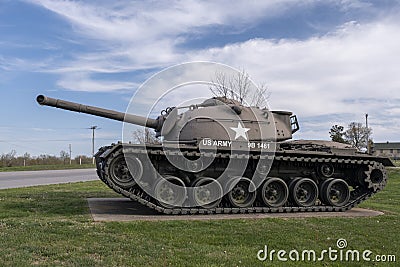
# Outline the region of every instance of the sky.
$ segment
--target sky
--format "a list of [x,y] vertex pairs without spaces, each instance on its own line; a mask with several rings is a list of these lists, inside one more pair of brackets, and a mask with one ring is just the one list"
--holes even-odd
[[273,110],[290,110],[297,115],[301,130],[295,134],[294,139],[329,139],[329,129],[336,124],[346,126],[352,121],[365,123],[365,114],[368,113],[368,122],[373,131],[372,139],[376,142],[400,141],[400,0],[300,0],[240,1],[134,1],[0,0],[0,95],[1,99],[0,154],[15,150],[18,155],[28,153],[34,156],[45,154],[59,155],[61,150],[68,151],[71,143],[72,155],[91,155],[91,126],[96,125],[96,148],[122,139],[122,123],[37,105],[35,98],[40,93],[48,96],[124,112],[128,107],[131,98],[145,81],[163,69],[185,62],[206,61],[222,63],[247,72],[256,84],[264,84],[268,87],[269,107]]

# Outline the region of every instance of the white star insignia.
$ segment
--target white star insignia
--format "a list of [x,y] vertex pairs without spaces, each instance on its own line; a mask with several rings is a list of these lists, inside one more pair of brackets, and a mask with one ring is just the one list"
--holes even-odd
[[240,124],[242,123],[238,122],[238,126],[236,127],[230,127],[234,132],[235,130],[235,139],[236,141],[239,137],[243,137],[245,140],[249,140],[247,138],[246,132],[247,132],[251,129],[249,128],[245,128]]

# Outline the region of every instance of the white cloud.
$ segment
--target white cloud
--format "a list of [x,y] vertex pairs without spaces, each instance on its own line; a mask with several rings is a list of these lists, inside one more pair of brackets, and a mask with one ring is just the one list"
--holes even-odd
[[[339,102],[344,99],[355,99],[363,97],[378,98],[389,98],[394,96],[400,86],[400,80],[397,76],[400,70],[400,65],[395,55],[400,54],[400,24],[391,22],[379,22],[366,25],[351,24],[343,26],[339,31],[322,37],[316,37],[302,41],[294,40],[275,40],[254,39],[238,44],[228,45],[222,48],[214,48],[198,52],[196,59],[205,58],[237,66],[243,66],[255,80],[266,81],[270,86],[273,93],[272,98],[276,101],[287,104],[293,101],[294,96],[298,101],[292,104],[296,107],[300,107],[310,115],[324,107],[328,112],[336,110],[335,106],[339,104],[339,108],[347,109],[347,105]],[[309,101],[300,101],[305,98]],[[277,95],[280,100],[275,99]]]
[[119,90],[129,90],[133,88],[137,88],[139,85],[133,82],[129,82],[110,80],[103,81],[95,80],[91,79],[88,74],[84,73],[70,73],[64,75],[57,83],[58,86],[68,90],[80,91],[95,92],[105,92]]
[[95,52],[89,53],[79,53],[72,55],[74,59],[66,62],[61,66],[56,67],[52,66],[47,71],[64,73],[77,71],[92,72],[119,72],[137,70],[148,68],[158,68],[181,62],[187,58],[178,46],[186,41],[188,36],[209,34],[211,28],[228,26],[224,28],[241,32],[254,25],[260,20],[276,16],[298,6],[306,6],[318,0],[298,1],[288,0],[280,1],[276,0],[268,1],[189,1],[147,2],[133,1],[129,4],[125,1],[98,1],[92,2],[49,0],[26,0],[43,7],[65,19],[72,25],[72,30],[76,35],[66,39],[85,44]]
[[372,6],[372,4],[368,2],[359,0],[341,0],[336,2],[341,6],[343,10],[347,10],[355,8],[368,8]]
[[177,36],[197,29],[200,33],[203,27],[214,25],[231,25],[235,22],[238,27],[253,23],[262,17],[275,16],[283,10],[287,10],[292,6],[317,1],[294,1],[290,0],[254,1],[194,1],[170,1],[166,2],[160,1],[147,2],[133,1],[129,3],[125,1],[101,1],[87,2],[48,0],[31,0],[30,2],[40,5],[49,10],[56,13],[65,18],[78,28],[75,29],[84,34],[100,40],[118,40],[127,41],[149,40],[163,36]]

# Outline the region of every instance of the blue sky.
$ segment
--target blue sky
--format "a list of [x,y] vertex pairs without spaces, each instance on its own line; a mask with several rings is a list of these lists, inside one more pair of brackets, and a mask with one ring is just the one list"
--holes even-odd
[[367,112],[375,141],[399,141],[400,123],[400,1],[322,0],[220,1],[101,1],[0,0],[0,91],[2,120],[0,126],[0,154],[15,149],[19,155],[27,152],[32,155],[57,154],[71,143],[73,155],[90,154],[91,148],[89,126],[96,125],[101,128],[96,133],[96,147],[122,139],[122,124],[96,117],[38,106],[35,101],[36,95],[41,94],[125,112],[130,99],[140,85],[148,78],[164,68],[180,63],[198,60],[219,62],[247,71],[255,83],[266,83],[270,93],[269,104],[272,109],[290,110],[297,114],[302,130],[296,134],[296,139],[329,139],[329,128],[334,124],[346,125],[353,121],[363,122]]

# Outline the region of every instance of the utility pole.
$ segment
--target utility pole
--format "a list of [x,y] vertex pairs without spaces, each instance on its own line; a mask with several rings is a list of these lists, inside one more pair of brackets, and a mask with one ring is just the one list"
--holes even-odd
[[368,121],[368,113],[365,114],[366,122],[366,131],[367,137],[366,135],[367,141],[367,151],[368,155],[370,152],[369,137]]
[[90,126],[92,127],[88,128],[92,130],[92,164],[94,164],[94,144],[95,140],[94,142],[95,134],[95,130],[96,130],[98,126]]
[[70,166],[72,163],[72,151],[71,144],[69,144],[69,158]]

